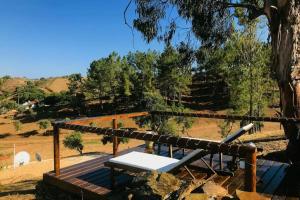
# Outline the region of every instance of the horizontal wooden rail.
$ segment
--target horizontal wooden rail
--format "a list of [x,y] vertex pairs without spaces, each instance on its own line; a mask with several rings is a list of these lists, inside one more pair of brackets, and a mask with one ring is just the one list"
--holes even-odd
[[300,123],[300,118],[296,118],[278,117],[266,117],[246,116],[235,115],[215,114],[208,113],[190,112],[180,112],[160,111],[151,111],[150,114],[155,115],[175,116],[191,117],[204,118],[224,119],[241,120],[257,121],[274,122],[280,122],[285,123],[289,122],[294,123]]
[[[214,141],[195,138],[179,137],[168,135],[158,135],[157,133],[150,131],[135,131],[124,129],[117,129],[117,119],[135,117],[148,115],[150,113],[144,112],[139,113],[134,113],[91,118],[69,121],[63,121],[53,122],[52,125],[54,129],[53,139],[54,147],[54,170],[57,177],[60,173],[60,162],[59,139],[59,135],[60,129],[76,130],[78,131],[94,133],[101,135],[106,135],[113,136],[114,140],[114,155],[117,155],[117,149],[118,137],[122,137],[167,144],[170,145],[182,148],[191,149],[204,149],[202,156],[204,156],[212,152],[217,152],[240,157],[245,158],[245,162],[246,166],[245,171],[245,189],[248,191],[256,191],[256,153],[257,149],[255,147],[242,145],[221,143]],[[113,128],[104,128],[81,125],[91,121],[100,120],[113,120]],[[162,113],[154,112],[150,114],[174,115],[174,113],[168,113],[166,112]],[[190,113],[188,117],[199,117],[193,115],[196,113]],[[176,116],[185,116],[186,113],[177,114]]]
[[85,132],[95,133],[101,135],[108,135],[112,136],[129,138],[147,141],[151,141],[156,142],[167,144],[175,146],[182,148],[191,149],[206,149],[215,152],[225,153],[224,154],[244,157],[250,153],[257,151],[255,147],[248,146],[235,144],[228,144],[220,143],[215,141],[198,139],[196,138],[190,138],[180,137],[168,135],[159,135],[151,131],[133,131],[120,129],[104,128],[95,127],[79,125],[66,123],[53,123],[54,127],[71,130],[75,130]]
[[92,122],[102,121],[111,121],[114,119],[125,119],[137,117],[149,115],[149,112],[137,112],[135,113],[129,113],[121,114],[109,115],[93,117],[89,117],[77,119],[71,120],[65,121],[67,120],[59,121],[62,122],[66,122],[70,124],[87,125]]

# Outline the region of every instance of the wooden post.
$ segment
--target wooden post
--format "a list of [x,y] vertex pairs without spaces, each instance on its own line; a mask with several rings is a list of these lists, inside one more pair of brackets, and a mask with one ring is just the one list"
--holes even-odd
[[245,190],[251,192],[256,192],[256,152],[258,150],[255,150],[255,152],[252,153],[247,156],[246,155],[245,164]]
[[171,145],[169,145],[169,157],[172,158],[173,158],[173,146]]
[[223,154],[221,153],[219,153],[219,163],[220,167],[219,165],[220,170],[223,170],[223,163],[222,158],[223,160]]
[[59,129],[58,127],[54,125],[53,128],[53,136],[54,152],[54,168],[55,174],[56,176],[60,175],[60,157],[59,140]]
[[[118,137],[117,136],[113,136],[113,153],[114,157],[117,156],[118,148]],[[113,119],[113,129],[117,129],[118,128],[117,125],[117,120],[115,119]]]

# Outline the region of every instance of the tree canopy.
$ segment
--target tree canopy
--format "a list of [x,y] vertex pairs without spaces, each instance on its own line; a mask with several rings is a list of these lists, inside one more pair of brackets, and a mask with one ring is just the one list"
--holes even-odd
[[43,100],[45,96],[45,92],[39,88],[31,81],[27,81],[26,85],[16,88],[16,93],[15,98],[19,103],[23,103],[29,100]]
[[[208,0],[199,1],[195,0],[144,0],[135,0],[137,17],[133,21],[133,26],[142,33],[144,37],[148,42],[156,38],[161,41],[169,43],[177,30],[188,30],[193,33],[196,38],[201,41],[202,46],[217,46],[225,42],[232,32],[235,17],[239,17],[239,19],[250,20],[254,19],[262,15],[268,15],[267,11],[271,5],[275,4],[275,1],[270,1],[268,5],[262,0],[245,0],[239,1],[217,0],[212,1]],[[182,27],[182,20],[187,21],[186,27]],[[129,1],[129,6],[132,1]],[[167,22],[163,21],[165,18]]]

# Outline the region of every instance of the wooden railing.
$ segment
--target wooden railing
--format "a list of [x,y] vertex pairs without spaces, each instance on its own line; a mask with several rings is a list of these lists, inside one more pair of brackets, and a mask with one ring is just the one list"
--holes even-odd
[[54,132],[53,135],[54,143],[54,169],[56,176],[60,175],[60,158],[59,135],[60,129],[75,130],[85,132],[96,133],[94,134],[113,136],[113,155],[117,155],[118,145],[118,137],[122,137],[135,139],[147,141],[152,141],[158,143],[166,144],[174,146],[181,148],[190,149],[204,149],[203,156],[209,153],[214,152],[222,153],[228,155],[234,156],[238,156],[245,159],[245,190],[250,191],[256,191],[256,154],[257,150],[255,147],[242,145],[232,144],[226,144],[213,141],[190,138],[179,137],[167,135],[159,135],[151,131],[133,131],[129,130],[117,129],[117,119],[121,119],[142,116],[149,114],[147,113],[133,113],[129,114],[125,114],[108,116],[93,118],[93,121],[98,120],[105,119],[105,121],[110,120],[113,122],[112,128],[104,128],[94,127],[86,125],[87,121],[90,122],[91,118],[69,121],[58,121],[52,123]]

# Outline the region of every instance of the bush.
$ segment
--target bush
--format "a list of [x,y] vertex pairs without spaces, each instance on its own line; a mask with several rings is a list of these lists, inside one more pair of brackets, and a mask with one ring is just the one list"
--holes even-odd
[[9,111],[15,109],[19,108],[18,107],[18,104],[14,101],[8,100],[4,100],[0,102],[0,114],[4,114]]
[[38,123],[40,129],[43,130],[47,129],[50,125],[50,121],[48,120],[40,120]]
[[93,122],[92,122],[88,125],[92,127],[97,127],[97,123]]
[[69,104],[70,100],[70,97],[67,92],[62,92],[58,93],[54,93],[47,96],[45,98],[43,101],[43,103],[47,105],[54,106]]
[[82,152],[84,147],[82,137],[82,133],[77,131],[74,132],[70,135],[66,137],[63,141],[64,146],[67,148],[77,150],[80,154],[81,156],[82,154]]
[[16,131],[19,132],[21,130],[22,126],[22,122],[18,121],[20,120],[15,120],[17,121],[13,121],[15,122],[13,123]]

